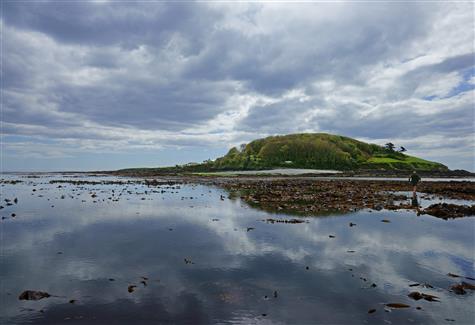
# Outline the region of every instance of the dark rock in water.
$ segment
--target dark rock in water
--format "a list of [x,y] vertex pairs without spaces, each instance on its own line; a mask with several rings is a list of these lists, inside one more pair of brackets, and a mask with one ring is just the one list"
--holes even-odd
[[45,298],[47,298],[51,296],[49,293],[40,291],[27,290],[23,292],[22,292],[19,297],[19,300],[39,300]]
[[451,290],[456,294],[462,295],[467,293],[465,292],[467,291],[465,291],[463,286],[460,284],[456,284],[452,286],[451,285]]
[[14,200],[15,205],[16,204],[18,203],[18,199],[16,197]]
[[73,299],[69,300],[70,305],[71,304],[73,304],[77,301],[74,299]]
[[114,278],[110,278],[107,280],[111,281],[115,281],[115,279]]
[[333,235],[329,235],[329,238],[335,238],[335,236]]
[[465,282],[460,282],[462,283],[452,285],[450,289],[456,294],[462,295],[467,293],[465,289],[471,290],[475,290],[475,285]]
[[442,203],[436,203],[438,204],[433,204],[428,207],[422,211],[422,213],[431,215],[442,219],[457,218],[468,216],[475,216],[475,205],[470,206],[466,205],[461,205]]
[[250,227],[247,228],[247,232],[248,232],[255,229],[256,228]]
[[374,283],[372,283],[371,286],[372,287],[374,288],[378,286]]
[[376,309],[370,309],[368,312],[368,314],[371,314],[376,312]]
[[274,298],[277,298],[278,296],[278,292],[276,291],[274,291]]
[[433,301],[437,302],[439,298],[436,296],[431,295],[418,292],[415,291],[408,294],[409,297],[417,301],[418,300],[423,299],[427,301]]
[[283,223],[294,224],[307,223],[309,222],[305,220],[295,219],[284,219],[282,220],[269,218],[265,220],[268,223]]
[[351,222],[349,224],[350,227],[356,226],[356,224]]
[[467,289],[471,290],[475,290],[475,285],[465,282],[463,282],[461,283],[464,288]]
[[417,292],[410,292],[412,293],[408,294],[409,297],[417,301],[418,300],[422,299],[423,298],[421,293]]
[[130,293],[134,292],[134,291],[137,286],[135,285],[129,285],[128,288],[128,292]]
[[392,222],[391,221],[387,219],[383,219],[382,221],[381,219],[381,222],[388,223]]
[[415,284],[410,284],[409,287],[413,287],[421,285],[418,283],[413,283]]
[[386,304],[387,307],[399,309],[400,308],[408,308],[411,306],[401,303],[390,303]]

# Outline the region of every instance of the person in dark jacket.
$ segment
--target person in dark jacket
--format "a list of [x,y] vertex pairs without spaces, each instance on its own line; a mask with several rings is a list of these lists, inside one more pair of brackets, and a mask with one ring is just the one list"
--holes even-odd
[[417,186],[420,181],[421,181],[421,177],[417,174],[415,169],[409,178],[409,182],[412,184],[413,188],[413,195],[415,195],[417,190]]

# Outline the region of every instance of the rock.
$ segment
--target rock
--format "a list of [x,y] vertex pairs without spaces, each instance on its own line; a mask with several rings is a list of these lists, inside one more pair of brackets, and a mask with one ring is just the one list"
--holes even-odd
[[411,306],[401,303],[387,303],[389,304],[384,305],[388,307],[397,309],[402,308],[408,308]]
[[461,281],[463,282],[461,283],[464,288],[467,289],[471,290],[475,290],[475,285],[465,282]]
[[428,207],[421,212],[443,219],[458,218],[468,216],[475,216],[475,205],[467,206],[469,205],[461,205],[442,203],[436,203],[438,204],[433,204]]
[[369,311],[368,309],[368,314],[371,314],[376,312],[376,309],[370,309]]
[[45,298],[51,297],[51,295],[49,293],[40,291],[27,290],[23,292],[22,292],[19,297],[19,300],[39,300]]
[[421,299],[423,299],[427,301],[433,301],[437,302],[439,301],[437,296],[435,296],[415,291],[408,294],[409,297],[417,301]]
[[461,276],[456,274],[450,273],[446,274],[451,277],[458,278]]
[[470,290],[475,290],[475,285],[465,282],[460,282],[462,283],[452,285],[450,289],[456,294],[461,295],[465,294],[467,293],[465,289]]

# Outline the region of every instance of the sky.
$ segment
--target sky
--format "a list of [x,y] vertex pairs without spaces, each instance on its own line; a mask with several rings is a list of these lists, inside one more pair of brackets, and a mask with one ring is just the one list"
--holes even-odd
[[475,141],[474,111],[475,95],[475,16],[473,2],[321,2],[317,3],[293,2],[216,2],[10,1],[1,1],[1,171],[109,170],[122,168],[166,166],[218,158],[233,146],[271,135],[308,132],[323,132],[342,135],[382,145],[390,141],[407,149],[409,154],[444,163],[450,168],[474,171]]

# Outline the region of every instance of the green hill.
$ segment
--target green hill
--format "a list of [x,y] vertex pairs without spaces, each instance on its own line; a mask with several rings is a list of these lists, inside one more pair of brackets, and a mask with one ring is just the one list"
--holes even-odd
[[238,148],[234,147],[223,157],[194,166],[193,169],[200,170],[252,170],[282,167],[291,168],[330,169],[342,170],[361,169],[374,169],[397,170],[445,171],[449,169],[444,165],[411,156],[374,144],[370,144],[347,137],[322,133],[306,133],[280,136],[273,136],[255,140]]

